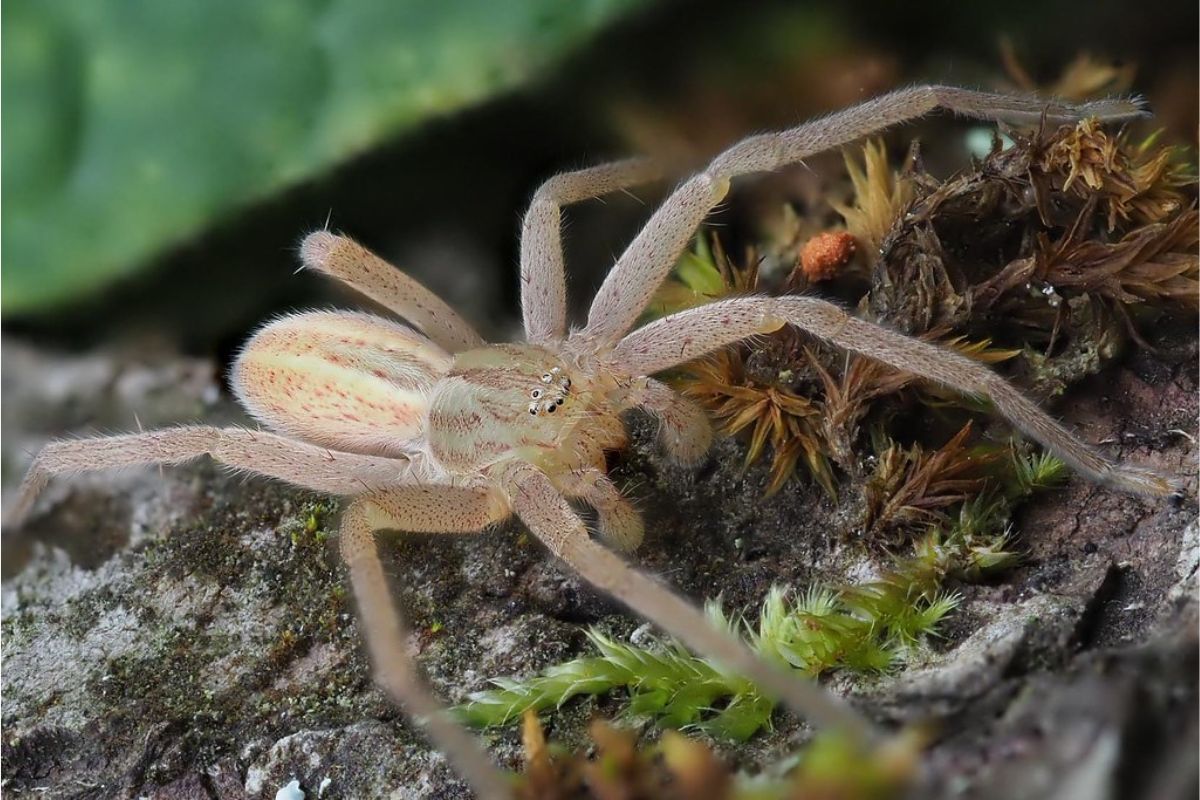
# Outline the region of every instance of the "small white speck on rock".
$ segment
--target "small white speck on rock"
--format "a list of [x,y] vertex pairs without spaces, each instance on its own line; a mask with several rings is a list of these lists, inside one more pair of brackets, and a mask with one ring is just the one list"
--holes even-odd
[[638,646],[644,646],[650,641],[654,626],[650,623],[645,623],[637,628],[630,636],[631,643]]
[[298,780],[294,779],[278,790],[275,796],[275,800],[305,800],[306,794],[301,788]]

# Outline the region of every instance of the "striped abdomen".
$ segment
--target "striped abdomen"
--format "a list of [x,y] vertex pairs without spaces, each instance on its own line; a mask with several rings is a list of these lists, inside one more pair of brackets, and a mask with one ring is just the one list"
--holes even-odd
[[318,444],[345,451],[384,455],[399,455],[412,452],[424,433],[422,429],[432,387],[450,368],[452,357],[418,332],[392,321],[359,312],[316,311],[287,316],[267,324],[253,336],[234,364],[231,377],[235,392],[248,411],[268,428]]

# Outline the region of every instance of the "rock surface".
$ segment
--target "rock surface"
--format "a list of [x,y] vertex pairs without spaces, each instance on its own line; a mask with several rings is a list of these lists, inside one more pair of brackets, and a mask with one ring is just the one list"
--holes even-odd
[[[270,798],[294,780],[309,798],[437,798],[470,796],[466,788],[371,684],[334,543],[337,503],[329,498],[224,473],[207,461],[181,468],[86,476],[54,483],[23,530],[5,532],[3,782],[9,797]],[[869,715],[896,722],[935,717],[942,732],[928,758],[929,796],[1081,798],[1159,796],[1193,779],[1196,729],[1196,346],[1192,339],[1157,356],[1141,355],[1078,388],[1060,409],[1085,437],[1132,461],[1187,475],[1189,498],[1181,507],[1124,497],[1076,480],[1027,504],[1016,522],[1026,562],[993,584],[962,586],[964,601],[925,662],[873,682],[834,679]],[[854,523],[819,491],[799,479],[764,501],[765,467],[740,473],[743,444],[723,440],[700,470],[683,471],[661,461],[646,420],[633,420],[635,445],[613,472],[647,514],[648,540],[636,560],[695,599],[722,593],[729,607],[756,606],[771,583],[834,582],[873,571],[879,558],[854,537]],[[404,536],[385,552],[396,594],[415,631],[410,644],[438,695],[455,702],[497,676],[521,676],[588,650],[581,628],[592,623],[626,636],[641,624],[558,566],[514,523],[487,536]],[[39,442],[64,430],[126,430],[184,421],[246,421],[218,389],[214,365],[167,355],[154,362],[111,351],[67,359],[9,343],[5,345],[4,477],[9,492]],[[751,769],[795,749],[805,730],[780,714],[774,732],[722,751],[737,765]],[[551,737],[579,743],[588,717],[617,710],[614,699],[573,701],[548,719]],[[497,759],[513,769],[521,764],[518,734],[504,729],[485,734]]]

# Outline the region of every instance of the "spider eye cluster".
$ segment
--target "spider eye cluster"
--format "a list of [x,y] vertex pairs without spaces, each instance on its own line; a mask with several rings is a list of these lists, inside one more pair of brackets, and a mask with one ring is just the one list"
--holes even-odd
[[554,367],[540,376],[540,385],[531,390],[530,397],[532,401],[529,405],[528,411],[531,416],[536,416],[542,413],[554,413],[559,406],[563,405],[570,392],[571,382],[570,378],[562,374],[560,367]]

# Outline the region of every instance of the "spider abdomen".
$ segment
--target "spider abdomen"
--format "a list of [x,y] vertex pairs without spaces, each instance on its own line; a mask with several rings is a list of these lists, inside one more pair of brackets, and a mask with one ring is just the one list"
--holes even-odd
[[253,336],[234,364],[231,379],[238,398],[251,414],[270,429],[345,451],[385,455],[401,455],[416,449],[415,443],[423,437],[423,426],[433,386],[450,368],[452,357],[421,334],[398,323],[363,313],[320,311],[287,316],[268,323]]

